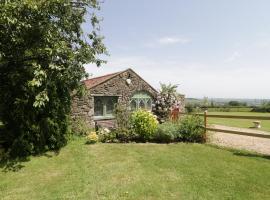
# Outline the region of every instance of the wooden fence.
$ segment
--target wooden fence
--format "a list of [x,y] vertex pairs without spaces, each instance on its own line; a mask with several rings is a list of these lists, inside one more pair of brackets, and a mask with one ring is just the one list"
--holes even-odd
[[226,115],[222,115],[208,114],[206,110],[204,113],[205,114],[196,114],[196,115],[204,117],[204,123],[205,133],[208,131],[220,132],[234,134],[240,135],[257,137],[264,138],[269,138],[270,140],[270,134],[268,135],[261,134],[249,132],[238,131],[232,130],[228,130],[213,128],[207,126],[207,119],[210,118],[217,118],[242,119],[262,120],[269,120],[270,122],[270,117],[262,116],[244,116]]

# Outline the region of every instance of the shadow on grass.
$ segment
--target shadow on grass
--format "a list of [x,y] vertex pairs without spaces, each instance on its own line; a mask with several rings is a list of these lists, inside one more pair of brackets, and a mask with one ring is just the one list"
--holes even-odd
[[249,157],[254,158],[258,158],[269,159],[270,161],[270,155],[267,155],[255,153],[246,152],[236,151],[232,153],[237,156]]
[[[16,172],[20,170],[24,167],[23,163],[30,161],[30,156],[24,157],[15,158],[11,158],[6,156],[0,156],[0,169],[4,172]],[[44,156],[48,158],[52,158],[55,154],[56,157],[59,153],[59,151],[55,151],[51,152],[46,152],[41,154],[35,155],[33,156],[36,157]]]
[[[23,163],[26,162],[30,161],[30,156],[22,156],[10,157],[3,147],[4,141],[0,136],[0,171],[6,172],[13,171],[11,172],[16,172],[18,171],[24,167]],[[55,155],[57,156],[60,152],[60,150],[48,151],[44,150],[44,151],[38,154],[33,155],[31,156],[37,157],[44,156],[48,158],[50,158],[54,156]],[[3,128],[3,125],[1,125],[1,120],[0,122],[0,133]]]
[[11,158],[3,157],[1,158],[0,159],[0,168],[1,168],[3,172],[10,172],[8,171],[16,172],[23,168],[25,166],[21,163],[29,161],[30,159],[26,157],[20,158]]
[[228,147],[224,147],[212,144],[207,144],[208,146],[213,147],[219,149],[225,150],[231,152],[233,155],[238,156],[244,157],[257,158],[269,159],[270,161],[270,155],[262,154],[255,152],[244,150],[233,149]]

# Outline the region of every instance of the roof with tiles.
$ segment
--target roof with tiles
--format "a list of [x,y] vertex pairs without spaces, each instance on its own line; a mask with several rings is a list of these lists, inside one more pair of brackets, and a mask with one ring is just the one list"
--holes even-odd
[[97,77],[89,79],[83,81],[85,84],[87,88],[92,88],[112,78],[121,73],[123,72],[121,71],[122,72],[118,72],[110,74],[109,74],[102,76]]
[[140,76],[135,72],[132,69],[128,68],[128,69],[118,72],[105,75],[89,79],[83,81],[87,88],[90,89],[100,84],[105,82],[114,77],[126,71],[130,71],[129,70],[136,74],[138,76],[147,84],[156,92],[158,91],[149,84]]

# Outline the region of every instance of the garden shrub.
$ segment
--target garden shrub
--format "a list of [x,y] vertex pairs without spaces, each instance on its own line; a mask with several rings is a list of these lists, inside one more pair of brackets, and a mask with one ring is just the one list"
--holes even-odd
[[186,103],[185,108],[186,113],[190,113],[194,112],[195,108],[196,107],[191,104],[187,104]]
[[116,120],[117,126],[115,130],[114,131],[118,140],[122,142],[127,142],[133,139],[132,138],[130,119],[131,113],[127,106],[119,104],[116,104],[114,111],[114,115]]
[[129,142],[135,140],[136,140],[137,135],[129,129],[124,129],[118,128],[114,130],[114,131],[116,135],[117,140],[120,142]]
[[98,133],[98,137],[100,142],[105,143],[113,143],[118,142],[117,136],[115,131],[110,131],[109,129],[105,128],[100,128],[97,133]]
[[178,138],[180,140],[188,142],[205,142],[205,137],[203,125],[203,121],[199,116],[193,115],[191,116],[186,116],[182,119],[181,119],[178,130],[179,135]]
[[157,120],[161,123],[163,123],[170,118],[171,110],[172,112],[173,108],[178,107],[181,103],[179,100],[179,95],[177,92],[177,85],[168,84],[168,85],[160,83],[161,89],[161,90],[157,97],[156,101],[155,101],[153,106],[152,109],[154,113],[157,117]]
[[77,135],[81,136],[85,136],[94,129],[92,128],[88,125],[84,119],[80,118],[75,118],[77,119],[71,119],[70,121],[70,125],[71,133]]
[[98,138],[99,139],[97,134],[95,133],[97,132],[92,132],[86,136],[87,142],[89,144],[93,144],[98,142]]
[[158,124],[158,122],[155,115],[154,115],[150,112],[143,110],[140,110],[133,112],[131,116],[131,124],[132,130],[134,135],[135,134],[138,140],[143,142],[148,141],[151,139],[157,128]]
[[127,106],[119,104],[116,104],[116,105],[114,109],[114,115],[116,120],[117,126],[117,128],[124,129],[129,129],[130,127],[130,117],[131,113],[127,107]]
[[161,143],[167,143],[174,142],[178,136],[178,124],[170,122],[166,122],[162,124],[159,124],[156,132],[154,133],[153,137],[153,141]]

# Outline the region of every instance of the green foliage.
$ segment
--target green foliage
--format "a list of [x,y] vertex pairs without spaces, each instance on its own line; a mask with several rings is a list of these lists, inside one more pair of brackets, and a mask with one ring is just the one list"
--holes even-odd
[[197,113],[202,112],[203,109],[198,105],[196,104],[188,103],[185,105],[185,109],[186,113]]
[[203,105],[201,105],[205,108],[207,108],[209,105],[209,98],[208,97],[204,97],[203,100]]
[[252,112],[270,112],[270,102],[263,102],[261,106],[256,107],[252,109]]
[[97,134],[95,133],[97,132],[92,132],[86,136],[86,141],[87,139],[86,143],[89,144],[94,144],[98,142],[99,140],[99,138]]
[[161,83],[160,82],[161,91],[160,89],[160,94],[158,95],[154,105],[152,109],[155,115],[156,115],[159,122],[162,123],[169,119],[171,111],[173,108],[174,107],[179,106],[180,102],[178,100],[178,95],[176,89],[177,89],[177,85],[168,84],[168,85]]
[[181,118],[179,129],[179,136],[182,141],[193,142],[204,142],[205,140],[204,130],[203,125],[204,125],[202,119],[198,116],[193,115],[191,116],[185,116],[182,120]]
[[[96,0],[84,0],[78,1],[56,0],[45,1],[29,0],[22,0],[20,1],[0,1],[0,102],[1,120],[4,124],[5,130],[3,131],[6,143],[13,155],[15,155],[19,152],[25,152],[21,154],[39,153],[47,149],[58,149],[66,144],[66,135],[68,132],[68,116],[70,112],[71,98],[71,93],[74,91],[80,92],[82,89],[81,80],[88,76],[83,66],[87,63],[95,63],[99,66],[103,61],[98,58],[99,54],[106,53],[106,49],[102,43],[102,38],[98,33],[99,29],[97,16],[93,13],[99,8],[99,2]],[[92,31],[87,34],[83,32],[81,24],[91,16]]]
[[185,109],[186,113],[190,113],[194,112],[194,106],[191,104],[189,103],[185,105]]
[[244,106],[242,107],[247,106],[247,103],[245,102],[233,101],[229,101],[228,104],[230,106],[239,106],[237,107],[242,106]]
[[203,122],[200,117],[196,116],[186,116],[183,118],[175,123],[169,121],[162,124],[159,124],[157,130],[153,136],[153,141],[157,142],[166,143],[183,141],[186,142],[200,142],[198,143],[204,142],[205,139],[204,134]]
[[[185,117],[178,121],[174,123],[170,121],[160,124],[158,122],[153,114],[147,111],[143,110],[139,110],[132,113],[128,124],[130,128],[125,127],[123,128],[117,128],[111,131],[109,129],[103,128],[99,129],[98,133],[99,139],[102,142],[110,143],[119,142],[132,142],[130,141],[142,142],[151,141],[161,143],[166,143],[183,141],[188,142],[204,142],[205,138],[204,137],[203,121],[199,117],[195,116],[189,116]],[[121,110],[118,114],[127,111]]]
[[131,113],[127,107],[127,106],[120,104],[116,104],[114,111],[114,115],[116,120],[117,125],[116,130],[113,131],[117,134],[118,141],[126,142],[132,140],[133,135],[132,135],[131,131],[131,127],[130,120]]
[[139,110],[134,112],[133,112],[131,116],[131,125],[133,133],[137,135],[138,139],[141,141],[149,141],[152,137],[152,136],[155,132],[157,128],[158,122],[156,118],[152,113],[144,110]]
[[94,129],[92,128],[88,125],[84,119],[80,118],[75,118],[77,119],[71,119],[70,122],[71,133],[77,135],[81,136],[85,136]]
[[116,131],[110,131],[109,129],[105,128],[100,128],[97,133],[98,135],[99,141],[103,143],[116,143],[120,141],[117,139],[117,135]]
[[177,93],[177,89],[178,85],[174,85],[170,83],[168,84],[160,83],[160,89],[161,87],[160,92],[162,94],[172,94],[172,95]]
[[169,143],[175,141],[178,137],[178,124],[170,122],[164,122],[166,123],[159,124],[157,130],[154,134],[153,137],[153,141],[161,143]]

